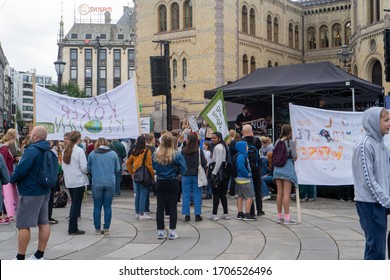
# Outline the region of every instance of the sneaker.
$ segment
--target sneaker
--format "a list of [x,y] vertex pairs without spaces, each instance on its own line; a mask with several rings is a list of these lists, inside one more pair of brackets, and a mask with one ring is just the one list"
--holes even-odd
[[185,215],[185,220],[186,222],[190,221],[190,215]]
[[109,229],[103,229],[102,234],[107,235],[109,235],[110,234]]
[[78,230],[75,232],[68,232],[68,235],[84,235],[85,233],[86,232],[82,230]]
[[143,213],[145,214],[141,214],[139,218],[141,220],[150,220],[153,218],[147,214]]
[[247,214],[244,214],[243,220],[246,221],[254,221],[258,219],[254,216],[250,214],[246,213]]
[[96,229],[95,231],[95,235],[98,235],[103,234],[103,231],[100,229]]
[[[261,216],[265,215],[265,212],[263,211],[258,211],[257,214],[257,216]],[[253,214],[253,216],[254,216],[254,215]]]
[[138,220],[140,219],[140,215],[139,214],[135,214],[135,219]]
[[267,200],[271,199],[271,196],[269,195],[265,195],[267,196],[262,197],[262,200]]
[[58,224],[58,221],[52,218],[49,219],[49,224]]
[[243,220],[244,216],[245,216],[243,212],[239,212],[236,217],[237,220]]
[[218,219],[217,215],[215,215],[211,214],[208,219],[214,221],[218,221]]
[[178,238],[179,237],[177,233],[170,232],[169,234],[169,238],[170,240],[174,240]]
[[34,256],[36,255],[34,254],[32,255],[28,258],[26,260],[44,260],[44,257],[43,257],[39,259],[38,259]]
[[278,216],[277,221],[277,223],[280,224],[284,222],[284,219],[283,218],[279,218]]
[[297,224],[296,223],[296,221],[291,217],[290,216],[290,220],[284,220],[284,224],[287,225]]
[[198,222],[203,220],[203,219],[200,215],[196,215],[195,217],[195,221]]
[[230,220],[230,216],[229,218],[228,214],[224,214],[220,216],[220,219],[229,220]]
[[311,202],[315,201],[315,198],[309,198],[309,202]]
[[6,225],[10,224],[10,220],[7,218],[1,218],[0,220],[0,224]]
[[158,239],[165,239],[167,237],[165,231],[163,232],[159,232],[158,235]]

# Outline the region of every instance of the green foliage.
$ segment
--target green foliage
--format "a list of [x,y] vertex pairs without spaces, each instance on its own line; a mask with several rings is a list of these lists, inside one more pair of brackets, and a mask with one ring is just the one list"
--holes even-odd
[[[80,88],[77,84],[74,84],[70,82],[69,83],[65,83],[61,85],[61,93],[67,92],[68,96],[78,98],[86,98],[85,90]],[[59,92],[58,86],[56,85],[52,85],[49,89],[56,92]]]
[[16,116],[16,120],[18,127],[23,128],[25,125],[26,124],[24,120],[23,119],[21,110],[18,108],[17,107]]

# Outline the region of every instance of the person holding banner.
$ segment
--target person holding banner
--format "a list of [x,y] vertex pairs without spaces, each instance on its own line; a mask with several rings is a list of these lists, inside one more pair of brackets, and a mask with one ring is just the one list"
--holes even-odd
[[366,242],[364,256],[364,260],[384,260],[386,256],[387,213],[387,211],[390,207],[390,176],[389,153],[383,139],[385,134],[389,134],[390,126],[390,114],[385,108],[377,107],[372,107],[364,112],[362,120],[362,125],[366,132],[362,140],[355,145],[352,158],[352,169],[355,192],[355,199],[357,211],[360,220],[360,224],[365,234]]

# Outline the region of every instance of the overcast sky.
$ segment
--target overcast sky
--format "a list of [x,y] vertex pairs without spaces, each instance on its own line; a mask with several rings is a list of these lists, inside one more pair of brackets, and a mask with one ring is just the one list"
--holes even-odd
[[[112,22],[115,23],[123,13],[123,6],[129,5],[133,6],[133,0],[0,0],[0,42],[4,53],[7,58],[9,65],[19,71],[30,71],[35,68],[38,75],[47,75],[52,76],[54,80],[57,80],[57,75],[54,68],[54,61],[56,61],[58,49],[57,42],[59,31],[61,15],[61,2],[64,25],[65,36],[73,24],[76,16],[76,20],[89,20],[91,14],[83,16],[79,13],[79,9],[80,5],[85,4],[91,7],[108,7],[112,8]],[[105,18],[95,12],[91,17]]]

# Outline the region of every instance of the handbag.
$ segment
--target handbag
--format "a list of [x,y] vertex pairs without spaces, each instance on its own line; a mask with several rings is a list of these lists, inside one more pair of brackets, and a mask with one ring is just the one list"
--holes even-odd
[[145,165],[146,156],[148,152],[148,149],[146,149],[143,159],[142,165],[135,171],[134,176],[134,182],[135,182],[144,186],[148,186],[152,185],[153,181],[149,171],[147,167]]
[[16,185],[11,183],[10,183],[3,185],[3,195],[4,205],[7,212],[7,214],[9,218],[15,216],[17,208],[18,202],[18,195],[16,187]]
[[205,171],[202,166],[201,163],[201,157],[200,155],[201,151],[199,148],[199,156],[198,173],[198,187],[208,186],[208,183]]
[[55,195],[53,207],[56,208],[62,208],[66,207],[66,206],[68,202],[68,196],[66,192],[67,191],[60,190],[62,191],[57,192],[57,194]]

